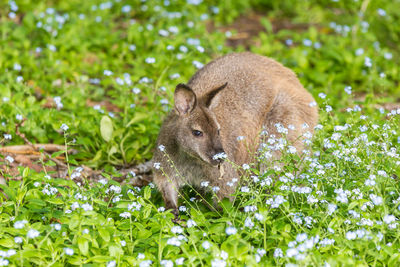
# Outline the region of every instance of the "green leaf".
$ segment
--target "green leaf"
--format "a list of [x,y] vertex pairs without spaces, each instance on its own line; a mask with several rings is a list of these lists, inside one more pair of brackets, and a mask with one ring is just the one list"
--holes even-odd
[[100,130],[102,138],[107,142],[108,142],[111,140],[113,132],[113,127],[112,120],[107,116],[103,116],[100,122]]
[[78,215],[76,214],[74,214],[71,218],[69,222],[69,228],[72,230],[76,228],[76,226],[77,228],[80,222],[80,219]]
[[121,247],[116,244],[110,244],[109,247],[109,252],[110,256],[118,258],[119,257],[122,255],[123,255],[123,251]]
[[224,251],[228,252],[229,255],[235,255],[235,258],[240,259],[238,260],[242,259],[242,257],[246,255],[246,254],[249,250],[250,249],[249,246],[245,240],[236,238],[232,237],[234,238],[230,238],[223,243],[221,247]]
[[83,237],[79,237],[78,240],[78,246],[80,250],[83,255],[87,255],[88,253],[89,248],[89,244],[87,239]]
[[99,255],[97,256],[96,256],[89,258],[86,262],[88,263],[89,262],[102,263],[110,261],[113,258],[109,256],[105,256]]
[[12,248],[14,245],[15,244],[12,238],[10,236],[9,238],[3,239],[0,240],[0,246],[6,247],[8,248]]
[[134,117],[129,122],[125,127],[127,128],[128,127],[140,121],[149,117],[149,114],[145,113],[135,113]]
[[60,205],[65,204],[63,200],[59,198],[50,198],[46,200],[48,202],[52,204]]
[[99,234],[102,238],[104,241],[109,242],[110,240],[110,233],[106,230],[108,229],[103,228],[99,228],[98,230]]

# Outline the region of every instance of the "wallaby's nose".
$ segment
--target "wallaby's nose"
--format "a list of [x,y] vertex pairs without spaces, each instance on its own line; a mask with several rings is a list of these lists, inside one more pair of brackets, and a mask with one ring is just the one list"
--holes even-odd
[[216,164],[219,164],[224,161],[223,160],[227,158],[227,156],[224,150],[222,149],[218,149],[218,151],[217,149],[212,157],[212,159],[215,163],[216,161]]

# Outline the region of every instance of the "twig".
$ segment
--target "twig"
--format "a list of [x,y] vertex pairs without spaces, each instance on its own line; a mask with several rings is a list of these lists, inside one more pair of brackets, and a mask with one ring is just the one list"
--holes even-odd
[[[34,144],[33,144],[26,138],[25,134],[24,134],[19,131],[19,127],[22,126],[22,125],[26,119],[23,119],[21,122],[16,124],[16,135],[20,136],[24,141],[27,144],[32,147],[34,151],[38,151]],[[49,160],[53,161],[57,165],[61,166],[65,168],[67,168],[67,167],[64,163],[60,161],[55,158],[52,158],[50,154],[45,151],[42,152],[47,156]]]
[[[18,145],[10,146],[0,147],[0,152],[6,153],[21,154],[31,154],[32,152],[36,152],[41,149],[42,149],[47,152],[55,152],[59,151],[64,150],[65,147],[61,145],[53,144],[33,144],[33,145],[35,149],[32,149],[32,145]],[[78,153],[77,152],[77,151],[71,148],[68,152],[72,154]]]

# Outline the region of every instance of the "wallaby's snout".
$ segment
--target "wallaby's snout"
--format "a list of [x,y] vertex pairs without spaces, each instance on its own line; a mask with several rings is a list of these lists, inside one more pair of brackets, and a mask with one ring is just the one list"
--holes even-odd
[[209,156],[210,158],[210,163],[213,165],[218,165],[222,163],[226,155],[221,143],[219,139],[217,142],[217,143],[213,149],[211,155]]

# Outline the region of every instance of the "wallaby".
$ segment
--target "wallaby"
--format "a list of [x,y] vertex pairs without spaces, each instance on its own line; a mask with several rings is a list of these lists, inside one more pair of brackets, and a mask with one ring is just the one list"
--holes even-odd
[[[300,153],[303,148],[303,143],[298,137],[308,131],[312,133],[318,119],[318,110],[314,99],[304,88],[292,71],[272,59],[248,52],[229,54],[214,60],[203,67],[185,84],[178,84],[174,93],[174,107],[163,123],[157,141],[157,148],[153,157],[154,167],[154,181],[161,192],[167,209],[172,209],[177,215],[179,189],[185,184],[198,186],[205,181],[212,187],[218,189],[216,195],[220,200],[236,191],[231,180],[240,176],[232,164],[222,159],[222,155],[226,155],[229,161],[239,165],[252,162],[253,155],[249,147],[256,149],[260,142],[260,132],[264,130],[271,136],[278,138],[280,134],[279,127],[289,127],[286,137]],[[244,137],[246,142],[239,140]]]

